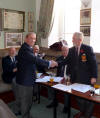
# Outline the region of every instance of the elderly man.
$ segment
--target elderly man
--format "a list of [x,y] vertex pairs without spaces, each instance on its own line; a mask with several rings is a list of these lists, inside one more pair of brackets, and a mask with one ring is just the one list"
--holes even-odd
[[[44,59],[45,53],[40,54],[39,51],[40,50],[38,45],[34,45],[33,50],[34,55],[42,59]],[[36,67],[38,72],[43,73],[45,73],[45,70],[44,66],[40,65],[37,65]]]
[[[15,83],[16,78],[17,66],[17,62],[16,49],[14,47],[10,47],[12,48],[9,48],[9,52],[8,55],[2,58],[2,66],[3,70],[2,77],[4,82],[8,84],[12,84],[12,89],[14,93],[14,94],[16,98],[17,93],[16,92],[16,81]],[[20,114],[18,107],[15,107],[16,105],[14,107],[14,112],[16,115]],[[14,103],[17,104],[17,102]]]
[[[62,51],[62,56],[58,57],[56,61],[58,62],[65,61],[68,55],[69,50],[68,45],[64,45],[64,47],[63,45],[61,49]],[[70,95],[68,95],[64,94],[64,104],[63,113],[67,113],[69,109],[70,101]],[[65,67],[67,72],[67,65],[59,65],[57,68],[57,76],[62,77],[64,77],[64,72],[66,75],[65,69]],[[54,90],[49,88],[48,91],[49,100],[53,100],[50,102],[51,103],[46,106],[48,108],[49,108],[53,107],[54,103],[53,105],[54,94]]]
[[16,49],[13,47],[9,49],[9,51],[8,55],[2,58],[2,66],[3,70],[2,77],[4,82],[7,83],[12,83],[12,78],[13,80],[16,76],[17,67],[16,63],[17,63],[16,53]]
[[57,66],[57,63],[53,61],[50,61],[50,62],[39,58],[35,56],[33,52],[33,48],[32,48],[34,45],[36,41],[36,34],[34,33],[28,33],[26,36],[24,44],[22,45],[19,51],[18,56],[18,66],[17,66],[18,68],[16,80],[17,86],[17,90],[18,94],[17,99],[19,101],[20,105],[21,112],[22,116],[22,118],[31,118],[30,112],[32,104],[33,90],[34,83],[36,78],[36,65],[38,64],[48,68],[48,67],[52,67]]
[[[62,45],[62,57],[61,55],[58,59],[57,57],[57,62],[59,62],[63,60],[63,61],[66,60],[67,56],[68,56],[69,50],[68,45],[64,45],[63,47]],[[57,68],[57,76],[62,77],[64,77],[68,70],[68,69],[67,65],[59,65]],[[68,94],[64,94],[64,104],[63,113],[67,113],[69,109],[70,101],[70,95]],[[66,68],[66,69],[65,70],[65,68]],[[66,71],[66,72],[65,73],[65,71]]]
[[[62,63],[59,64],[65,64],[69,62],[70,62],[70,68],[68,73],[71,75],[71,82],[74,83],[79,83],[93,85],[95,84],[97,77],[97,64],[95,54],[93,52],[92,47],[89,46],[82,43],[83,41],[83,33],[79,32],[75,32],[73,35],[73,45],[74,45],[71,49],[70,47],[68,59]],[[83,99],[77,98],[78,105],[80,109],[80,112],[73,117],[76,118],[81,118],[79,117],[84,116],[85,118],[89,118],[91,117],[94,104],[90,101],[85,100]]]
[[39,55],[39,45],[34,45],[33,50],[33,51],[36,57],[37,56]]

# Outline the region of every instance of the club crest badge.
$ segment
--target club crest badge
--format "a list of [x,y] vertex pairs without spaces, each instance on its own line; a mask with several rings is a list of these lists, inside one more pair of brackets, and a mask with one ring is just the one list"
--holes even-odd
[[87,60],[86,54],[84,52],[81,57],[82,61],[82,62],[86,62]]

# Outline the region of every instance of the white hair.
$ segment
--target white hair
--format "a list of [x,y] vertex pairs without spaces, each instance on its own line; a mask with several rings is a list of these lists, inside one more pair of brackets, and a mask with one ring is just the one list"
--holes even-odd
[[39,49],[39,45],[34,45],[34,49],[35,47]]
[[84,36],[82,32],[76,32],[72,35],[74,36],[78,39],[82,39],[83,41]]
[[69,48],[68,45],[63,45],[61,49],[66,49],[64,48],[68,49]]
[[29,32],[26,36],[27,39],[28,37],[28,36],[32,35],[32,34],[36,36],[36,33],[34,32]]

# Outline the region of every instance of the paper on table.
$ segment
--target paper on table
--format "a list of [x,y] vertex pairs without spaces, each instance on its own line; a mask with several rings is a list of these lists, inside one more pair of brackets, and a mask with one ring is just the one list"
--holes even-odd
[[[36,78],[36,82],[46,82],[50,81],[51,76],[45,76],[45,77],[37,79]],[[60,77],[52,77],[54,80],[54,82],[59,82],[64,78]]]
[[39,77],[44,73],[37,73],[37,78],[41,78]]
[[54,80],[54,82],[59,82],[64,78],[62,77],[52,77]]
[[50,76],[45,76],[45,77],[37,79],[36,78],[36,82],[48,82],[50,80]]
[[91,86],[90,85],[80,84],[76,83],[71,85],[72,89],[77,91],[85,93],[86,92],[90,90],[91,88]]
[[97,95],[100,95],[100,88],[98,89],[96,89],[95,92]]
[[71,85],[67,86],[62,84],[57,84],[51,87],[56,88],[60,90],[66,91],[70,91],[71,89]]

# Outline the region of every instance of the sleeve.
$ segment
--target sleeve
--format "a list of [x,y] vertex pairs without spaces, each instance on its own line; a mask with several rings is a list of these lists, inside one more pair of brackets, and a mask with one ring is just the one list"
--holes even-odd
[[57,60],[58,64],[58,66],[67,65],[71,63],[70,52],[67,57],[65,58],[67,59],[59,60],[60,59]]
[[36,56],[32,53],[34,52],[26,51],[20,54],[20,53],[18,54],[20,55],[19,58],[21,56],[23,60],[24,59],[29,62],[33,64],[40,65],[45,67],[49,67],[49,61],[42,59],[41,59],[37,56]]
[[88,57],[88,62],[90,66],[91,73],[91,77],[97,78],[98,73],[98,69],[97,64],[96,57],[93,51],[92,47],[91,47],[87,50],[88,52],[87,51],[88,55],[87,53]]

